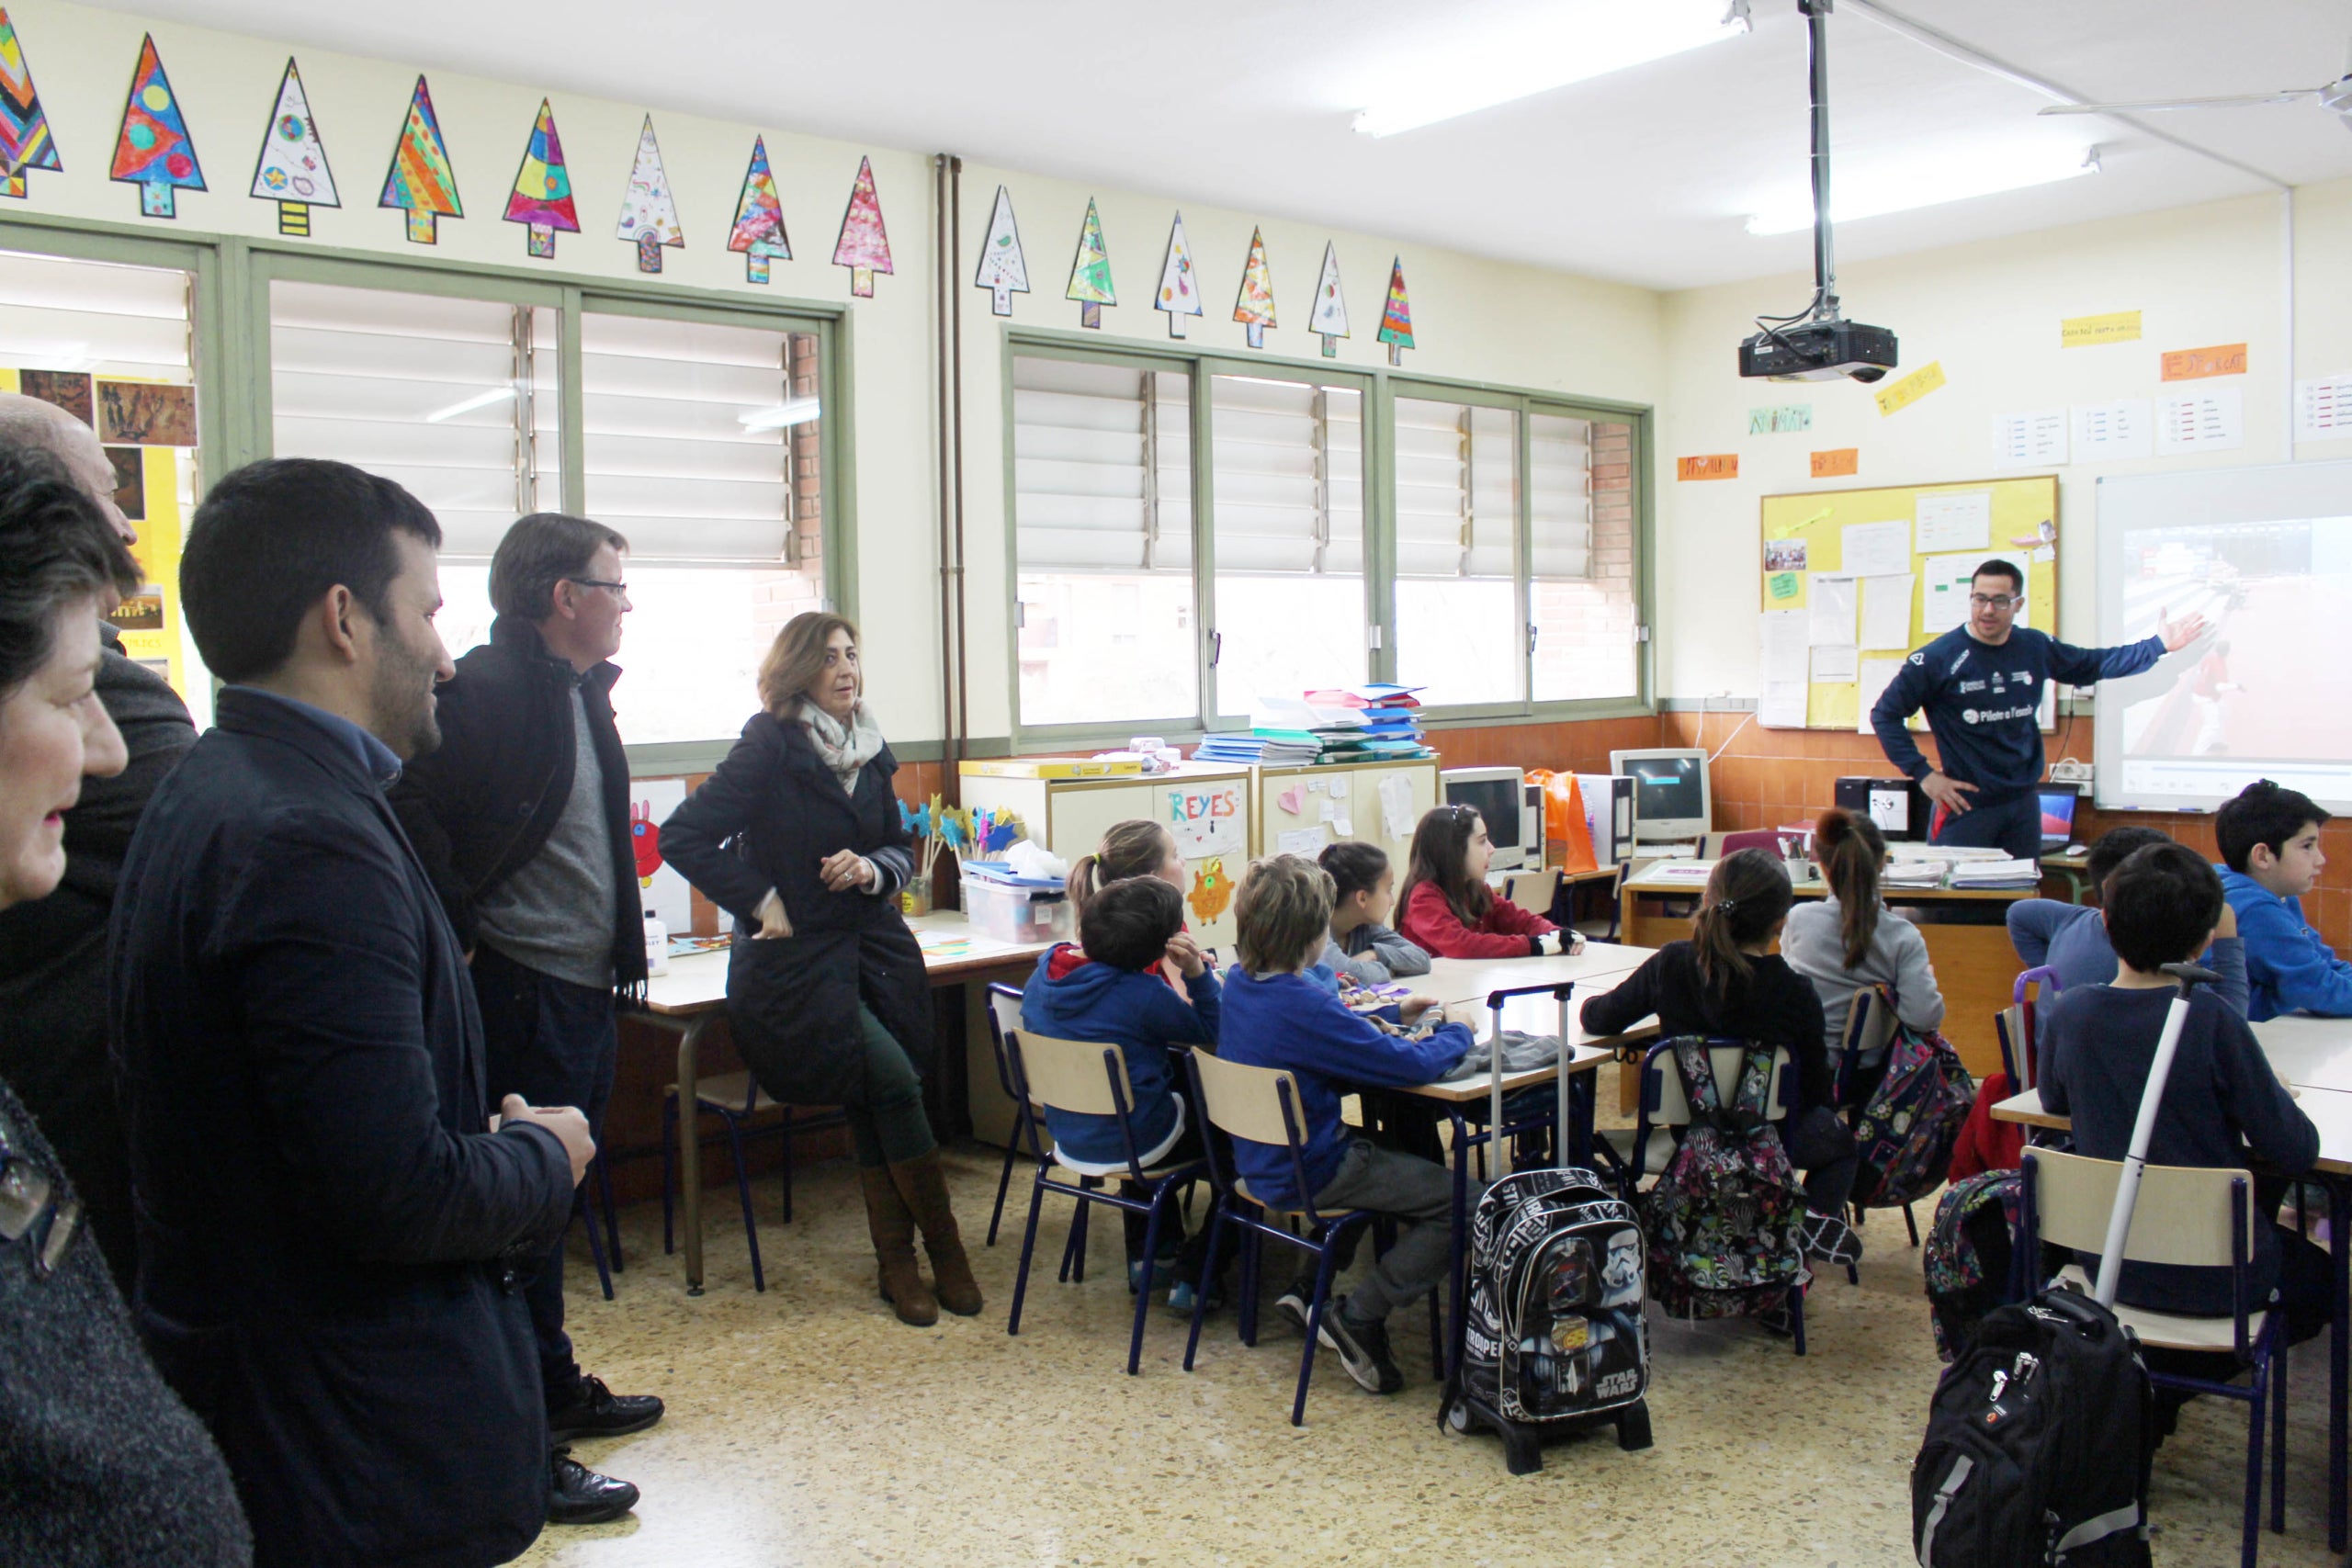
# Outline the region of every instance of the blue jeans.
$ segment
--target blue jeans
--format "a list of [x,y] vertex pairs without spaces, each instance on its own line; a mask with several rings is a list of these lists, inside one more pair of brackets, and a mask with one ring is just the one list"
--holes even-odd
[[1931,841],[1939,845],[1996,847],[2016,859],[2037,859],[2041,852],[2041,834],[2039,794],[2029,794],[1988,805],[1973,805],[1966,813],[1951,813],[1939,805],[1933,809]]
[[[575,1106],[586,1116],[593,1134],[601,1141],[603,1115],[614,1084],[617,1047],[616,1004],[611,988],[582,987],[521,964],[484,942],[476,949],[471,973],[486,1038],[488,1100],[496,1107],[508,1093],[519,1094],[535,1106]],[[538,1348],[546,1398],[551,1411],[576,1398],[582,1375],[566,1329],[563,1286],[565,1247],[560,1240],[524,1292]]]

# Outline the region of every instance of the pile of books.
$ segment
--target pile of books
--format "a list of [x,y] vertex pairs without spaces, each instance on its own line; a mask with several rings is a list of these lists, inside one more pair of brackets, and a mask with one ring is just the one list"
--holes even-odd
[[2041,868],[2034,859],[1968,859],[1953,863],[1949,884],[1952,889],[2001,889],[2037,886],[2041,878]]
[[1300,699],[1269,699],[1253,716],[1250,730],[1209,735],[1193,753],[1195,761],[1274,766],[1390,761],[1435,756],[1424,742],[1417,716],[1419,705],[1411,688],[1383,683],[1308,692]]

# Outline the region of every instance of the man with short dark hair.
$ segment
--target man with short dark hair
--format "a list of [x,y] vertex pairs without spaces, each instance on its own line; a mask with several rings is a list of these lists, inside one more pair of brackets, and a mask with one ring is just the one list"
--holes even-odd
[[[490,1092],[582,1107],[598,1136],[617,1060],[616,991],[640,995],[648,967],[629,818],[628,770],[610,697],[628,599],[622,574],[627,540],[601,524],[559,513],[534,513],[513,524],[495,551],[489,581],[495,617],[489,642],[464,654],[437,696],[442,746],[407,769],[390,795],[469,958],[486,1038]],[[527,1290],[553,1442],[639,1431],[662,1418],[659,1397],[616,1395],[580,1369],[564,1326],[563,1245],[560,1239]],[[585,1470],[558,1449],[548,1510],[551,1523],[598,1523],[621,1516],[638,1500],[637,1487]]]
[[438,742],[434,683],[449,667],[437,632],[436,520],[401,486],[337,462],[284,458],[250,465],[219,479],[194,518],[181,566],[182,600],[199,652],[220,679],[217,722],[157,792],[129,854],[112,924],[111,1001],[139,1206],[140,1324],[167,1378],[215,1432],[249,1512],[259,1563],[503,1563],[526,1549],[545,1523],[549,1461],[539,1383],[520,1278],[560,1235],[594,1144],[577,1109],[538,1109],[510,1094],[494,1119],[484,1096],[482,1033],[459,945],[382,792],[402,763]]
[[[1969,618],[1909,656],[1871,711],[1871,723],[1890,762],[1917,782],[1934,805],[1929,836],[1935,843],[1999,848],[2014,858],[2034,859],[2041,843],[2038,790],[2046,760],[2038,716],[2046,681],[2079,685],[2138,673],[2195,640],[2206,628],[2200,615],[2175,623],[2160,613],[2156,634],[2135,643],[2104,649],[2078,648],[2014,623],[2024,600],[2024,572],[2011,561],[1994,558],[1980,565],[1972,578]],[[1928,763],[1905,726],[1924,707],[1935,734],[1941,767]]]

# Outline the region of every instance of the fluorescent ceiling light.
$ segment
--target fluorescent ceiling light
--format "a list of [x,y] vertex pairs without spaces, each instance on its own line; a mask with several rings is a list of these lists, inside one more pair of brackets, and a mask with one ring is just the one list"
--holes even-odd
[[819,418],[821,412],[819,400],[810,399],[784,404],[739,416],[739,423],[748,431],[753,432],[778,429],[796,425]]
[[1393,87],[1368,96],[1366,106],[1353,122],[1354,130],[1382,138],[1513,101],[1742,35],[1750,29],[1744,0],[1576,0],[1515,24],[1508,36],[1485,35],[1453,48],[1418,49]]
[[514,389],[510,385],[491,389],[435,412],[425,416],[425,423],[440,423],[460,414],[493,405],[514,396]]
[[[1838,165],[1833,175],[1833,222],[1841,223],[2064,181],[2101,172],[2098,147],[2061,146],[1983,150],[1962,154],[1889,159],[1874,166]],[[1810,190],[1774,201],[1746,221],[1748,233],[1774,235],[1811,229],[1815,219]]]

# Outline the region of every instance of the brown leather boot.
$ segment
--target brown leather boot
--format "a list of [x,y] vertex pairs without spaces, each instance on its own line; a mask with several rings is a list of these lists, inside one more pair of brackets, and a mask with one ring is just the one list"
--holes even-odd
[[938,1319],[938,1301],[920,1271],[914,1248],[915,1221],[888,1168],[860,1168],[859,1175],[868,1217],[869,1230],[878,1262],[877,1279],[880,1294],[893,1305],[899,1321],[914,1326],[932,1326]]
[[953,1213],[938,1153],[935,1148],[916,1159],[889,1166],[891,1177],[922,1233],[936,1283],[936,1300],[949,1311],[962,1316],[977,1315],[984,1306],[981,1292],[971,1272]]

